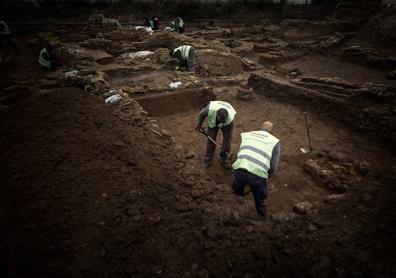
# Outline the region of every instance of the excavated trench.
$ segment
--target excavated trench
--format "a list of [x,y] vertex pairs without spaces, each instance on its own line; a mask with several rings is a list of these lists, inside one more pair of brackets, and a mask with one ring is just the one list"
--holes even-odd
[[[276,127],[274,134],[282,140],[282,154],[278,172],[271,180],[269,186],[269,193],[268,206],[271,213],[282,211],[292,211],[293,204],[303,201],[316,202],[335,192],[333,192],[314,180],[303,169],[302,164],[310,156],[300,153],[300,147],[307,147],[307,141],[302,108],[282,103],[256,96],[254,100],[248,102],[240,101],[224,95],[215,95],[212,90],[183,90],[151,96],[135,98],[149,115],[155,118],[161,128],[167,130],[174,138],[177,144],[185,150],[196,154],[188,161],[191,165],[205,172],[218,183],[228,188],[231,186],[231,172],[223,168],[217,160],[210,169],[203,168],[203,159],[205,151],[206,139],[200,134],[193,131],[200,110],[212,100],[228,98],[238,112],[235,121],[235,127],[231,152],[236,153],[240,142],[239,134],[244,131],[257,130],[263,121],[268,119],[273,121]],[[313,131],[314,139],[314,144],[322,143],[334,132],[332,127],[323,122],[322,119],[313,116],[312,120],[315,127]],[[220,131],[216,140],[221,144],[222,140],[222,135]],[[338,138],[329,144],[334,145],[339,145]],[[217,91],[228,91],[223,88],[213,88]],[[220,150],[216,150],[217,156]],[[247,197],[252,200],[251,196]]]
[[[339,192],[338,188],[331,188],[306,170],[306,161],[312,159],[316,162],[327,164],[331,171],[341,170],[350,172],[341,174],[343,182],[349,182],[349,187],[361,182],[362,178],[346,165],[340,166],[337,156],[341,154],[350,158],[370,158],[372,146],[368,145],[365,139],[358,137],[350,130],[337,121],[332,121],[323,113],[317,113],[316,109],[303,104],[297,105],[259,95],[255,95],[251,101],[241,101],[225,93],[216,95],[210,90],[195,91],[182,90],[154,96],[142,97],[136,99],[149,114],[155,118],[161,128],[166,130],[174,137],[176,144],[189,153],[195,153],[188,163],[204,172],[218,183],[227,188],[231,187],[232,177],[231,172],[223,168],[217,160],[208,170],[203,165],[206,142],[206,138],[193,130],[195,126],[199,112],[210,100],[219,99],[227,99],[236,108],[237,112],[231,152],[236,154],[240,141],[240,133],[259,129],[261,124],[265,120],[271,120],[275,125],[274,135],[280,138],[282,144],[281,157],[277,173],[271,179],[268,187],[269,191],[268,206],[270,213],[291,211],[296,203],[306,201],[313,203],[320,201],[328,196]],[[304,155],[299,149],[308,146],[304,116],[304,111],[308,111],[314,152]],[[224,92],[228,88],[212,88],[216,91]],[[217,142],[222,143],[222,135],[219,131]],[[252,196],[247,197],[253,202]],[[220,150],[215,150],[217,156]],[[324,167],[321,171],[328,171]],[[229,87],[227,91],[233,91]]]

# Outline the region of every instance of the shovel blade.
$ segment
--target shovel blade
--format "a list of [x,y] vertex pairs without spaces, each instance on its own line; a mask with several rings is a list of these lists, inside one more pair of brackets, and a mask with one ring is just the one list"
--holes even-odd
[[310,152],[311,150],[308,148],[300,148],[300,151],[304,154],[306,154]]

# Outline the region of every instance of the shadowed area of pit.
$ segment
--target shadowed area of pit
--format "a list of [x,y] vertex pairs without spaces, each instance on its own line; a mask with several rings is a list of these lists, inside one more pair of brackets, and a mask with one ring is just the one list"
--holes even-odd
[[150,116],[154,117],[158,117],[167,116],[190,111],[205,107],[209,102],[216,99],[216,96],[211,89],[202,89],[200,90],[187,90],[161,94],[162,95],[155,95],[146,97],[136,98],[140,105],[148,112]]

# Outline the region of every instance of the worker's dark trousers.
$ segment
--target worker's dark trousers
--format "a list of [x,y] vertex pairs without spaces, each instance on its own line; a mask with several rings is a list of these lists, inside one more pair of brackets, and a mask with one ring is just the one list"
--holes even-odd
[[196,54],[195,53],[195,49],[191,48],[189,52],[189,55],[187,61],[187,70],[190,72],[194,72],[195,70],[195,58]]
[[266,217],[266,209],[265,200],[268,196],[267,187],[267,179],[260,177],[242,169],[238,169],[233,171],[233,183],[232,188],[235,194],[242,196],[244,196],[244,189],[246,185],[250,185],[249,186],[254,197],[256,209],[259,215]]
[[[221,128],[223,135],[223,139],[222,148],[220,154],[220,156],[222,160],[226,160],[228,158],[226,154],[226,153],[230,153],[233,128],[233,122],[230,124]],[[210,161],[214,159],[215,153],[216,145],[208,139],[207,142],[207,150],[205,159],[206,161]],[[213,127],[215,128],[208,128],[208,134],[212,139],[216,140],[219,128],[217,127]]]

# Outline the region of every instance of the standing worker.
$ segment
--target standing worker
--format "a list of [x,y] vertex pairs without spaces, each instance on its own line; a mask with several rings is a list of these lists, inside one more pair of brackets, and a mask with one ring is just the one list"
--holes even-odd
[[256,209],[258,214],[266,218],[266,209],[265,200],[268,196],[267,187],[267,181],[277,168],[280,154],[280,141],[274,136],[271,133],[273,129],[273,123],[267,121],[262,124],[262,130],[247,132],[241,134],[242,140],[239,151],[237,155],[237,159],[233,165],[233,183],[232,188],[235,194],[242,196],[244,196],[244,189],[246,185],[249,185],[254,197]]
[[186,68],[188,71],[193,72],[195,71],[195,50],[192,46],[188,45],[183,45],[170,51],[170,56],[179,60],[179,66],[175,69],[177,70]]
[[[200,131],[202,128],[202,124],[206,117],[208,118],[208,136],[212,138],[215,142],[217,135],[219,127],[223,134],[223,141],[220,156],[223,166],[229,167],[226,161],[230,152],[233,128],[234,125],[233,122],[236,112],[234,108],[228,103],[223,101],[211,101],[208,106],[201,110],[195,130]],[[207,148],[205,157],[204,162],[208,168],[213,162],[215,154],[216,145],[208,138],[207,144]]]
[[14,51],[18,51],[17,48],[13,42],[12,42],[10,29],[9,28],[7,24],[4,21],[0,20],[0,46],[4,45],[3,44],[3,41],[7,41],[8,44],[12,47]]

